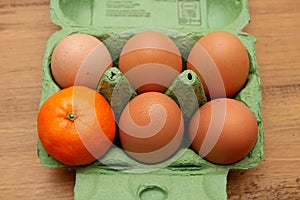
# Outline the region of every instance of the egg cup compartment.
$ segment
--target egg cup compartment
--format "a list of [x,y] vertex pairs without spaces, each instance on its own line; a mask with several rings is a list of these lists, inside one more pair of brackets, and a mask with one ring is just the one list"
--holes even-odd
[[[55,82],[51,74],[50,63],[52,53],[56,45],[65,37],[74,33],[84,33],[95,36],[103,42],[110,52],[114,61],[114,67],[118,66],[118,58],[122,48],[128,39],[138,32],[149,29],[162,32],[170,37],[178,47],[184,60],[184,65],[189,52],[196,41],[203,36],[217,29],[221,29],[232,33],[240,39],[246,47],[250,60],[250,70],[247,82],[243,89],[234,97],[245,104],[253,111],[258,123],[259,132],[257,142],[253,149],[245,158],[238,162],[230,165],[215,165],[203,159],[189,148],[187,138],[183,141],[182,148],[171,158],[161,163],[153,165],[145,165],[137,162],[126,155],[122,149],[115,145],[109,150],[105,156],[88,166],[75,167],[76,171],[75,199],[152,199],[149,197],[164,199],[226,199],[226,180],[228,171],[232,169],[247,169],[255,167],[264,158],[263,151],[264,136],[263,131],[263,123],[261,109],[261,92],[259,70],[256,59],[255,44],[256,38],[240,30],[249,22],[249,17],[246,0],[226,1],[217,0],[213,1],[176,1],[176,8],[183,7],[185,2],[194,3],[201,8],[201,20],[205,20],[199,25],[175,25],[171,23],[161,25],[160,21],[151,22],[132,26],[128,26],[119,18],[120,25],[116,24],[103,24],[97,21],[105,14],[97,11],[102,9],[100,5],[112,6],[106,1],[81,1],[75,3],[69,0],[60,1],[56,0],[51,0],[51,20],[56,24],[62,27],[62,30],[55,32],[48,40],[42,65],[43,76],[42,81],[42,92],[40,105],[53,94],[61,89]],[[180,76],[187,78],[185,83],[176,82],[167,90],[166,94],[172,97],[172,89],[177,88],[178,84],[186,84],[197,90],[199,103],[204,102],[205,98],[199,89],[198,77],[184,68]],[[97,90],[105,96],[103,85],[108,89],[113,86],[124,76],[115,68],[110,68],[100,81]],[[50,168],[63,167],[70,168],[51,157],[44,149],[38,140],[38,155],[42,164]],[[135,3],[139,6],[148,5],[148,1],[125,1]],[[128,86],[128,92],[134,96],[138,95]],[[157,5],[161,1],[152,1],[153,5]],[[124,104],[121,103],[118,108],[120,112]],[[191,8],[187,3],[185,9]],[[144,28],[148,25],[155,28]],[[113,70],[115,76],[110,76]],[[189,111],[183,115],[189,116]],[[109,100],[109,94],[105,97]],[[181,11],[177,10],[179,16]],[[121,2],[112,0],[111,2]],[[118,186],[113,184],[118,182]]]

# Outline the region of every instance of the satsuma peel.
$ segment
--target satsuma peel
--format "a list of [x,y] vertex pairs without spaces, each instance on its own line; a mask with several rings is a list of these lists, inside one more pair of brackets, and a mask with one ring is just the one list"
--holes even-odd
[[81,86],[74,86],[59,91],[50,97],[41,107],[38,116],[38,133],[40,141],[47,152],[57,160],[65,164],[72,166],[86,165],[91,163],[105,154],[111,145],[116,133],[116,127],[113,112],[110,105],[102,95],[91,89]]

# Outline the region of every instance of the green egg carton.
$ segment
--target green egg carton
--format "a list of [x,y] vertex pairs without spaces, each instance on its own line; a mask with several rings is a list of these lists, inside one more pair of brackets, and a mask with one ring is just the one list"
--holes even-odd
[[[50,37],[47,43],[42,66],[43,77],[42,82],[42,92],[40,106],[52,95],[60,90],[59,86],[55,83],[51,74],[50,65],[51,56],[54,48],[64,37],[74,33],[84,33],[92,35],[100,39],[106,46],[110,52],[115,66],[107,70],[99,82],[97,90],[110,102],[111,92],[121,81],[123,94],[127,98],[131,98],[137,95],[123,75],[118,69],[118,60],[122,47],[130,37],[144,30],[156,30],[168,35],[177,45],[185,62],[195,41],[210,32],[220,30],[231,32],[241,40],[247,49],[250,60],[250,71],[246,85],[234,98],[246,104],[254,113],[258,123],[259,132],[256,145],[248,155],[240,161],[231,165],[219,165],[213,164],[203,159],[188,147],[187,139],[185,138],[182,146],[174,156],[162,163],[151,165],[144,165],[135,161],[126,155],[117,145],[113,145],[104,157],[87,166],[76,167],[76,182],[74,190],[74,200],[94,200],[98,199],[119,200],[180,200],[187,199],[191,200],[208,199],[217,200],[227,199],[226,188],[228,171],[234,169],[243,170],[256,167],[258,163],[264,159],[263,149],[264,145],[264,137],[261,104],[262,100],[261,81],[256,56],[255,46],[256,38],[242,31],[250,20],[247,0],[128,0],[124,1],[116,0],[82,0],[78,1],[64,0],[50,0],[50,12],[52,22],[62,28]],[[200,80],[193,72],[184,68],[183,72],[177,77],[166,93],[177,102],[176,96],[181,95],[183,99],[189,97],[189,93],[196,93],[196,102],[190,102],[181,108],[186,119],[190,118],[197,105],[202,105],[206,100]],[[42,164],[50,168],[70,167],[59,162],[46,153],[39,140],[38,142],[38,155]],[[126,102],[120,102],[114,103],[114,111],[119,115]]]

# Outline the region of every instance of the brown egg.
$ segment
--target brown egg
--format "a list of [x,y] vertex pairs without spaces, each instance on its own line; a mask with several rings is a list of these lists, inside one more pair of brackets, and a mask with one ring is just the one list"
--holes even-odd
[[193,47],[188,57],[187,68],[195,71],[202,81],[207,96],[211,98],[226,97],[233,97],[237,92],[243,88],[247,80],[249,72],[249,59],[247,51],[245,47],[238,37],[228,32],[219,31],[210,33],[201,38]]
[[172,156],[178,149],[182,141],[184,130],[184,123],[181,111],[177,104],[172,99],[166,95],[158,92],[147,92],[139,95],[130,101],[122,112],[119,123],[119,136],[121,145],[124,150],[129,156],[142,163],[153,164],[161,162]]
[[250,109],[245,105],[237,100],[225,98],[219,98],[211,101],[205,104],[196,111],[191,120],[189,126],[189,136],[192,144],[192,148],[202,157],[213,163],[220,164],[232,164],[242,159],[251,151],[255,144],[258,136],[258,128],[256,118]]
[[85,34],[73,34],[66,37],[58,43],[53,52],[51,59],[51,71],[54,79],[58,85],[63,88],[69,87],[75,85],[85,86],[95,90],[99,81],[99,80],[104,72],[107,68],[112,66],[112,60],[110,54],[108,50],[102,42],[95,37]]
[[135,35],[127,41],[122,50],[119,60],[119,68],[122,73],[124,73],[129,81],[138,93],[149,92],[149,91],[164,92],[171,84],[175,78],[179,75],[182,70],[182,59],[179,50],[173,41],[167,36],[159,32],[151,31],[145,31]]

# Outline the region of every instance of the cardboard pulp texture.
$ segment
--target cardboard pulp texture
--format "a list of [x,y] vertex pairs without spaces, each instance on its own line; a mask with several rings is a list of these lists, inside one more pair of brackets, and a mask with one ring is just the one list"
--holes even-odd
[[[50,0],[51,21],[62,28],[49,38],[46,48],[42,65],[43,76],[42,83],[42,93],[40,105],[49,97],[60,89],[51,76],[50,64],[51,57],[54,47],[65,37],[74,33],[84,33],[92,35],[100,39],[109,50],[114,61],[114,68],[108,69],[99,82],[97,90],[110,102],[111,92],[117,84],[121,83],[124,97],[131,98],[137,95],[121,72],[117,69],[120,52],[123,46],[129,38],[135,34],[144,30],[157,30],[167,35],[176,43],[185,61],[194,43],[205,34],[217,30],[223,30],[235,34],[243,43],[247,49],[250,60],[250,72],[246,85],[234,98],[246,104],[254,112],[259,128],[259,134],[257,142],[254,148],[243,160],[231,165],[215,165],[203,159],[186,145],[186,138],[183,142],[182,148],[171,158],[165,162],[153,165],[143,165],[130,158],[116,145],[111,148],[104,157],[92,164],[87,166],[76,167],[76,183],[74,191],[75,200],[96,199],[140,199],[145,200],[168,199],[172,200],[181,199],[226,199],[226,181],[228,171],[232,169],[247,169],[255,167],[264,158],[263,153],[264,138],[261,108],[261,80],[259,74],[259,69],[256,59],[255,45],[256,39],[242,30],[250,20],[247,0],[130,0],[126,1],[112,0],[83,0],[74,2],[70,0]],[[192,102],[181,108],[186,120],[190,117],[195,109],[195,105],[202,105],[206,100],[201,83],[195,73],[185,69],[165,93],[177,101],[176,96],[181,94],[182,98],[189,96],[186,88],[193,88],[190,92],[196,94],[198,102]],[[42,164],[50,168],[59,167],[68,167],[49,156],[38,140],[38,154]],[[126,103],[121,101],[113,104],[118,117]]]

